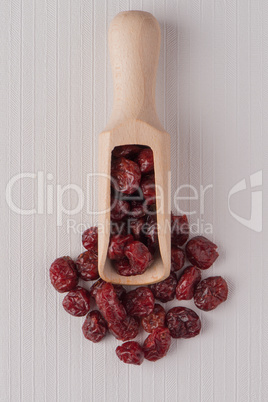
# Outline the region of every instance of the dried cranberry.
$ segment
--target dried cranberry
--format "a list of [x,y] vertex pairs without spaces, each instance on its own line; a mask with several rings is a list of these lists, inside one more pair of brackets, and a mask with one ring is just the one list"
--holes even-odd
[[96,227],[92,227],[88,229],[87,229],[83,232],[82,239],[83,246],[88,250],[93,250],[97,251],[98,247],[98,228]]
[[123,235],[121,236],[127,235],[127,229],[126,222],[124,221],[120,222],[118,221],[114,221],[116,222],[111,221],[110,224],[110,233],[112,236],[115,235]]
[[65,256],[57,259],[52,263],[49,271],[51,283],[58,292],[63,293],[69,291],[73,289],[77,286],[78,282],[78,275],[75,263],[69,256]]
[[148,173],[154,170],[154,165],[153,152],[150,148],[146,148],[146,149],[141,150],[139,154],[138,155],[136,160],[140,167],[141,172],[144,173]]
[[125,248],[125,256],[129,259],[130,265],[134,272],[133,275],[136,275],[143,274],[147,268],[152,264],[153,258],[150,252],[146,246],[142,243],[138,241],[134,241],[134,242],[128,244]]
[[127,316],[125,308],[119,300],[113,285],[109,283],[104,282],[96,291],[95,296],[96,303],[100,311],[104,317],[108,324],[123,321]]
[[177,278],[175,274],[171,273],[166,279],[162,281],[152,285],[150,285],[150,288],[155,298],[160,301],[164,303],[170,301],[174,299],[176,290],[177,282]]
[[132,194],[136,191],[140,184],[141,174],[139,166],[134,162],[123,157],[112,160],[111,173],[112,178],[113,176],[112,184],[116,190],[121,192],[125,194]]
[[188,240],[189,234],[189,227],[188,220],[186,215],[180,216],[176,216],[172,214],[171,217],[171,241],[172,245],[177,246],[181,246]]
[[139,325],[140,325],[138,317],[128,316],[122,321],[115,321],[111,323],[107,324],[109,325],[109,330],[113,336],[115,336],[117,340],[125,341],[133,339],[138,335],[139,331]]
[[158,247],[158,230],[156,216],[152,215],[148,215],[146,223],[144,225],[144,233],[146,237],[146,244],[149,250],[152,254],[154,254]]
[[144,355],[142,347],[136,342],[134,341],[130,341],[124,343],[116,348],[116,353],[119,359],[125,363],[129,364],[140,365],[141,365],[144,359]]
[[89,249],[87,252],[81,253],[78,257],[76,261],[77,268],[79,275],[83,280],[87,281],[94,280],[99,278],[98,267],[98,261]]
[[68,293],[64,298],[62,304],[65,310],[70,314],[78,317],[86,315],[90,309],[90,293],[85,289],[81,287],[78,287]]
[[95,310],[87,314],[86,320],[85,321],[82,327],[83,335],[84,333],[85,338],[95,343],[100,342],[105,335],[106,335],[107,331],[108,330],[106,321],[104,319],[99,311]]
[[147,360],[152,361],[156,361],[165,356],[167,353],[169,349],[171,342],[171,337],[168,328],[161,328],[157,327],[145,340],[143,346],[144,356]]
[[208,269],[215,261],[219,255],[217,251],[216,252],[217,246],[213,242],[202,236],[196,236],[189,241],[186,246],[186,253],[187,257],[191,263],[201,269]]
[[155,179],[154,174],[150,174],[143,177],[142,177],[140,185],[143,195],[146,201],[146,205],[148,205],[155,204],[156,200],[155,185]]
[[144,233],[143,229],[145,221],[145,220],[143,217],[138,219],[130,219],[129,222],[131,230],[131,231],[133,235],[136,240],[141,240],[143,236]]
[[[95,299],[97,290],[106,282],[100,278],[91,286],[90,291],[90,293],[91,297]],[[122,299],[126,293],[126,292],[125,288],[121,285],[117,284],[114,284],[114,289],[119,300],[123,300]]]
[[154,308],[154,298],[153,294],[149,288],[145,287],[140,287],[127,293],[123,299],[123,303],[128,314],[132,316],[141,317],[146,316],[152,312]]
[[137,145],[121,145],[123,146],[118,146],[113,149],[112,155],[115,157],[132,157],[139,153],[141,149],[141,147]]
[[136,269],[136,268],[133,269],[130,264],[128,258],[124,257],[124,258],[114,262],[115,267],[119,275],[125,276],[129,276],[136,275],[137,270]]
[[188,308],[184,307],[174,307],[167,312],[166,317],[166,323],[172,337],[175,338],[190,338],[194,337],[200,333],[201,327],[201,322],[198,315],[192,310]]
[[194,301],[196,306],[200,309],[204,311],[209,311],[214,309],[223,302],[226,301],[228,294],[228,287],[226,281],[220,276],[216,276],[214,277],[210,277],[201,281],[197,286],[194,295]]
[[140,218],[145,216],[145,210],[142,202],[138,201],[132,201],[131,204],[131,209],[130,213],[131,217],[136,218]]
[[124,251],[125,247],[129,242],[133,241],[133,236],[131,235],[122,236],[120,235],[116,235],[111,238],[110,243],[108,250],[108,257],[113,260],[118,260],[123,258],[124,256]]
[[111,219],[114,221],[122,220],[128,213],[130,209],[130,206],[128,202],[123,200],[112,198],[111,201]]
[[199,269],[194,266],[189,266],[183,271],[182,275],[179,280],[176,289],[176,298],[179,300],[189,300],[193,298],[194,292],[197,285],[200,282],[201,278],[201,273]]
[[142,326],[144,330],[150,333],[155,329],[158,327],[165,327],[165,312],[164,308],[160,305],[159,304],[155,304],[153,311],[148,315],[142,318],[141,321]]
[[185,262],[185,254],[183,250],[181,248],[177,247],[172,247],[171,250],[171,270],[172,272],[176,272],[182,268]]

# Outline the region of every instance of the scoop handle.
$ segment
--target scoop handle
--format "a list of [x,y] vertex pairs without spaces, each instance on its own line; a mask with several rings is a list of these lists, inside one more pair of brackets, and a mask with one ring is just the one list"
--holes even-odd
[[156,76],[159,56],[161,37],[161,33],[159,23],[153,15],[147,12],[139,11],[126,11],[118,14],[111,23],[109,30],[109,43],[110,57],[113,75],[114,91],[114,101],[112,114],[109,124],[113,126],[121,122],[131,118],[143,120],[159,128],[162,128],[155,109],[155,92]]

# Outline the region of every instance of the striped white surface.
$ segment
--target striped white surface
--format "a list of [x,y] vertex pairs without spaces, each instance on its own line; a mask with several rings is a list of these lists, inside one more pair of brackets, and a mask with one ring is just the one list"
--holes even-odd
[[[268,399],[267,316],[268,312],[267,227],[267,209],[263,209],[263,233],[256,233],[241,225],[230,215],[227,205],[228,192],[239,180],[246,178],[249,185],[249,175],[263,169],[264,183],[267,175],[268,86],[268,3],[264,0],[94,0],[0,0],[1,57],[1,239],[0,302],[1,310],[0,335],[1,401],[169,401],[242,401],[264,401]],[[80,234],[66,231],[68,216],[64,215],[61,228],[56,225],[56,198],[53,198],[53,213],[41,213],[29,216],[20,216],[9,209],[4,198],[5,188],[10,178],[21,172],[53,174],[43,191],[46,198],[56,185],[77,184],[86,192],[86,174],[97,170],[97,135],[105,126],[112,104],[112,82],[107,49],[107,26],[119,10],[138,9],[152,12],[162,25],[162,43],[157,84],[157,106],[161,120],[172,137],[172,182],[173,194],[179,184],[214,185],[206,194],[204,215],[197,201],[184,202],[184,207],[197,212],[192,218],[193,223],[198,218],[213,225],[213,238],[219,245],[221,255],[214,267],[204,275],[221,274],[229,281],[230,299],[213,312],[201,314],[203,325],[203,335],[190,340],[174,341],[167,357],[156,363],[145,362],[141,367],[128,367],[117,360],[114,350],[117,342],[111,337],[97,346],[82,338],[81,327],[83,319],[69,317],[61,307],[62,295],[57,295],[48,280],[48,266],[57,256],[69,254],[74,257],[81,251]],[[14,185],[13,200],[27,210],[37,203],[37,181],[29,178]],[[237,214],[250,218],[250,190],[233,199],[232,207]],[[93,224],[96,218],[87,214],[85,205],[83,211],[71,217],[78,223]],[[96,207],[96,182],[89,180],[88,203],[91,209]],[[75,206],[77,201],[73,192],[65,198],[65,205]],[[263,200],[267,200],[267,184],[263,189]],[[182,304],[192,306],[192,302]]]

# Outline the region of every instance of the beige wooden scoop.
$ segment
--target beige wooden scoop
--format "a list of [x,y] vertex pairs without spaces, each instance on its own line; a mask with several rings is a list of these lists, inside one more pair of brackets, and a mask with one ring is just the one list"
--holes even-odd
[[[117,284],[138,285],[154,283],[165,279],[170,273],[171,258],[170,251],[170,169],[170,136],[163,128],[156,113],[155,104],[155,85],[161,38],[160,28],[158,22],[150,13],[138,11],[120,12],[111,23],[109,31],[109,45],[114,84],[114,101],[112,113],[107,126],[99,137],[99,184],[98,205],[99,209],[98,220],[98,267],[101,278],[109,282]],[[154,160],[158,233],[160,254],[143,275],[125,277],[118,274],[107,256],[110,233],[110,190],[111,154],[114,147],[129,144],[137,144],[149,146],[153,150]]]

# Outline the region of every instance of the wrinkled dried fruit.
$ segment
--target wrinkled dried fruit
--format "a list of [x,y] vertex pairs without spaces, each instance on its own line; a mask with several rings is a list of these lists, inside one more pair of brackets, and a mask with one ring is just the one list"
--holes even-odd
[[198,315],[192,310],[188,308],[184,307],[174,307],[167,312],[166,317],[166,323],[172,337],[175,338],[190,338],[194,337],[200,333],[201,327],[201,322]]
[[174,247],[171,248],[171,272],[176,272],[182,268],[185,262],[185,254],[183,250],[181,248],[172,246]]
[[132,201],[131,203],[131,207],[130,216],[133,218],[140,218],[145,216],[145,210],[143,204],[143,202],[139,201]]
[[130,364],[138,365],[142,364],[142,363],[144,359],[144,355],[142,347],[136,342],[134,341],[130,341],[124,343],[116,348],[116,353],[119,359],[125,363]]
[[165,315],[165,310],[161,305],[157,304],[155,304],[153,311],[148,315],[142,318],[141,321],[142,326],[145,331],[150,333],[155,329],[158,327],[165,327],[165,319],[166,313]]
[[132,235],[120,236],[122,235],[116,235],[111,238],[110,243],[108,250],[108,257],[113,260],[118,260],[124,258],[125,254],[124,253],[125,246],[130,242],[134,240]]
[[137,270],[136,269],[136,268],[133,269],[130,264],[128,258],[124,257],[123,259],[116,261],[114,261],[114,265],[119,275],[125,276],[129,276],[136,275]]
[[155,298],[160,301],[164,303],[170,301],[174,299],[176,290],[177,282],[177,278],[175,274],[171,273],[166,279],[162,281],[152,285],[150,285],[150,288]]
[[78,317],[86,315],[90,309],[90,293],[85,289],[81,287],[78,287],[68,293],[64,298],[62,304],[65,310],[70,314]]
[[133,194],[138,188],[140,183],[141,175],[140,169],[138,165],[134,162],[123,157],[118,158],[112,161],[111,171],[111,175],[114,180],[112,180],[112,184],[116,190],[121,192],[125,194]]
[[98,261],[95,256],[95,255],[94,253],[93,255],[91,250],[81,253],[78,257],[76,261],[77,268],[79,275],[83,280],[87,281],[94,280],[99,278],[98,267]]
[[112,154],[113,156],[118,158],[123,156],[124,157],[132,157],[139,153],[141,149],[141,147],[137,145],[121,145],[123,146],[118,146],[113,149]]
[[[91,286],[90,291],[90,293],[91,297],[95,299],[97,290],[106,282],[100,278]],[[121,301],[126,292],[125,288],[121,285],[117,284],[114,284],[114,289],[119,300]]]
[[200,309],[204,311],[209,311],[214,309],[228,298],[228,286],[225,280],[220,276],[216,276],[214,277],[210,277],[201,281],[197,286],[194,295],[194,301],[196,306]]
[[152,254],[154,254],[158,247],[158,229],[156,217],[155,215],[148,215],[146,222],[144,226],[144,233],[146,237],[146,244],[149,250]]
[[138,335],[139,331],[139,324],[140,326],[139,320],[137,317],[127,316],[123,321],[119,321],[115,322],[109,324],[109,330],[113,336],[115,336],[117,340],[125,341],[133,339]]
[[136,240],[141,240],[144,234],[144,230],[143,229],[145,221],[144,217],[137,219],[133,219],[129,220],[129,224],[130,224],[131,231],[133,235]]
[[201,273],[199,269],[194,266],[189,266],[191,267],[187,267],[183,272],[182,275],[179,280],[176,289],[176,298],[179,300],[189,300],[193,298],[195,289],[198,283],[200,282],[201,278]]
[[148,173],[154,170],[154,165],[153,152],[150,148],[146,148],[142,150],[141,150],[137,157],[136,161],[140,167],[141,172],[144,173]]
[[143,274],[147,268],[152,264],[153,258],[150,252],[146,246],[142,243],[138,241],[134,241],[134,242],[128,244],[125,248],[125,255],[129,260],[130,265],[133,271],[132,275],[136,275]]
[[148,174],[150,175],[143,176],[141,180],[140,186],[144,197],[146,201],[146,205],[150,205],[155,204],[156,200],[155,183],[155,179],[154,174]]
[[123,235],[121,236],[127,235],[127,226],[125,221],[119,222],[121,221],[114,221],[116,222],[111,221],[110,224],[110,232],[111,236],[116,235]]
[[96,291],[95,296],[96,303],[100,311],[104,317],[108,324],[115,323],[113,322],[123,321],[127,316],[125,308],[119,300],[113,285],[109,283],[104,282]]
[[181,246],[188,240],[189,234],[189,227],[188,220],[186,215],[180,216],[176,216],[172,214],[171,217],[171,241],[172,245],[177,246]]
[[107,323],[106,322],[99,311],[95,310],[87,314],[86,320],[85,321],[82,327],[83,335],[84,333],[85,338],[95,343],[100,342],[106,334],[108,329],[107,327]]
[[97,253],[98,247],[98,228],[96,227],[92,227],[90,228],[85,230],[82,235],[82,243],[84,247],[88,250],[95,250]]
[[126,201],[113,198],[112,197],[111,204],[111,213],[110,211],[111,219],[114,221],[119,221],[123,219],[128,213],[130,209],[130,206],[128,202]]
[[152,361],[156,361],[158,360],[166,355],[169,349],[171,342],[171,337],[168,328],[156,328],[145,340],[143,346],[144,356],[147,360]]
[[186,246],[186,253],[187,257],[191,263],[201,269],[208,269],[215,261],[219,255],[217,251],[216,252],[217,246],[213,242],[202,236],[196,236],[189,241]]
[[69,256],[65,256],[55,260],[51,265],[49,272],[50,276],[51,283],[58,292],[63,293],[69,291],[73,289],[77,286],[78,282],[78,273],[74,262]]
[[123,303],[128,314],[132,316],[142,317],[146,316],[152,312],[154,308],[154,298],[153,294],[149,288],[145,287],[140,287],[127,293],[123,299]]

